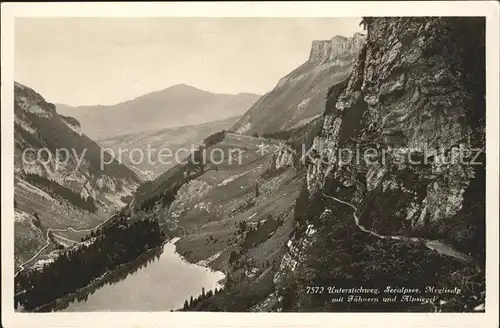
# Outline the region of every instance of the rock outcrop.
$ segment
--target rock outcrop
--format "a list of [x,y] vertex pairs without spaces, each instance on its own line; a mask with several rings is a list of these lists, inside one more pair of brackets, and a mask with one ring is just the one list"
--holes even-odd
[[350,38],[340,36],[336,36],[330,40],[317,40],[313,41],[310,54],[308,61],[311,62],[319,62],[321,63],[345,60],[351,61],[353,57],[355,57],[361,48],[364,42],[365,36],[360,33],[356,33]]

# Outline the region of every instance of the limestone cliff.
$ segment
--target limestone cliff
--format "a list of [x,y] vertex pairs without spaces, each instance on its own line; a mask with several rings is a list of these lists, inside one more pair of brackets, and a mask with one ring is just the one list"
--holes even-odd
[[[476,288],[451,299],[441,298],[442,303],[419,307],[427,310],[470,310],[484,299],[484,254],[485,194],[484,153],[479,152],[485,145],[485,75],[484,20],[473,18],[364,18],[363,23],[367,31],[366,40],[347,83],[335,85],[330,90],[326,105],[323,129],[308,153],[307,185],[296,206],[296,230],[288,245],[289,251],[282,261],[275,283],[282,287],[283,309],[357,309],[356,305],[328,304],[326,299],[299,294],[291,289],[322,283],[345,285],[387,284],[416,285],[435,282],[446,285],[458,284],[457,277],[473,277]],[[452,261],[447,263],[418,242],[436,239],[477,260],[477,268],[464,267]],[[317,44],[315,59],[331,58],[330,46]],[[419,306],[402,305],[407,310]],[[373,304],[373,310],[384,308]],[[399,236],[395,238],[382,238],[382,236]]]
[[351,38],[336,36],[332,40],[320,41],[313,41],[309,58],[306,62],[281,79],[273,90],[260,98],[230,130],[240,133],[251,134],[257,133],[261,134],[277,132],[305,125],[324,111],[324,102],[328,89],[332,85],[344,80],[348,77],[364,39],[364,35],[357,33]]
[[336,36],[330,40],[317,40],[313,41],[308,62],[332,62],[336,60],[340,61],[343,60],[352,60],[361,48],[364,42],[364,35],[360,33],[356,33],[350,38],[340,36]]

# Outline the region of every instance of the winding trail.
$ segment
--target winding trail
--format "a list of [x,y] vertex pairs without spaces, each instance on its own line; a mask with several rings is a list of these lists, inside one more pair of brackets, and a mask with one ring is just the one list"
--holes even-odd
[[348,202],[339,199],[333,196],[327,195],[322,191],[323,196],[348,206],[353,209],[353,217],[355,222],[359,229],[376,237],[382,239],[403,240],[417,242],[423,242],[426,247],[437,252],[442,255],[454,258],[462,262],[471,265],[476,265],[476,260],[470,256],[458,251],[449,245],[445,244],[438,240],[430,240],[423,238],[415,237],[395,236],[391,236],[381,235],[373,231],[367,229],[360,224],[359,218],[356,214],[358,210],[354,205]]
[[48,228],[46,234],[46,244],[33,256],[28,260],[24,262],[17,266],[20,268],[15,274],[14,277],[15,277],[26,268],[23,266],[32,261],[42,253],[46,248],[50,246],[51,241],[50,240],[50,233],[53,232],[65,232],[69,231],[76,232],[90,232],[93,230],[97,229],[104,224],[113,218],[117,216],[117,214],[115,214],[111,216],[106,220],[100,223],[96,226],[92,228],[79,229],[75,229],[71,227],[62,229],[58,229]]

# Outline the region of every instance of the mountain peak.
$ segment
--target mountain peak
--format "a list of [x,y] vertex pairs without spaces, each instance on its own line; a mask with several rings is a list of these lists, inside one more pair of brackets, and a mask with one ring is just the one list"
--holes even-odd
[[196,88],[187,84],[181,83],[173,85],[169,88]]
[[169,87],[165,90],[187,91],[204,91],[193,86],[186,84],[182,83],[180,84],[176,84]]

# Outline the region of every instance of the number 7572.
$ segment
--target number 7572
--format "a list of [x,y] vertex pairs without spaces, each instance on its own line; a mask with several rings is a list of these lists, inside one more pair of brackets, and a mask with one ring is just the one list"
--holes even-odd
[[316,286],[308,287],[310,286],[306,287],[306,293],[309,294],[322,294],[324,291],[324,287]]

